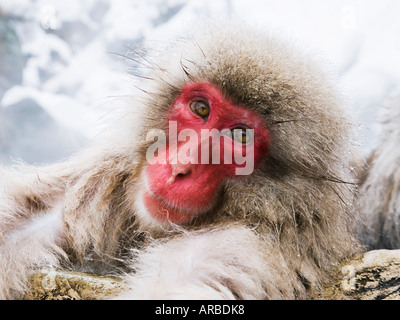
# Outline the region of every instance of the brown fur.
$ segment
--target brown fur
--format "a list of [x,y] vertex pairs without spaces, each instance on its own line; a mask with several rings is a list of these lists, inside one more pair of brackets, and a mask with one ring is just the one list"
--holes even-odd
[[[353,193],[352,176],[348,169],[351,145],[349,138],[351,131],[339,96],[325,75],[316,67],[313,59],[268,35],[244,26],[230,26],[206,30],[193,40],[185,41],[168,51],[167,58],[156,63],[146,57],[142,62],[151,70],[140,85],[143,94],[135,102],[138,107],[145,109],[139,131],[133,130],[134,109],[127,110],[127,116],[117,125],[119,130],[116,136],[62,164],[47,168],[37,168],[36,177],[26,178],[10,194],[12,198],[3,201],[0,208],[0,224],[3,237],[22,222],[12,224],[6,221],[31,217],[54,204],[56,199],[61,200],[63,225],[56,243],[70,256],[63,264],[102,273],[126,271],[128,249],[136,249],[132,267],[135,271],[128,297],[155,297],[146,291],[151,287],[151,268],[160,265],[168,255],[162,253],[174,252],[185,261],[183,254],[191,241],[201,247],[215,238],[204,254],[222,271],[219,275],[203,266],[208,278],[202,282],[203,293],[184,287],[171,294],[156,287],[161,298],[174,297],[233,298],[305,299],[328,280],[331,272],[340,261],[361,250],[351,230],[355,214],[351,206]],[[249,177],[226,182],[218,205],[213,211],[185,226],[171,226],[168,230],[148,224],[136,214],[137,204],[135,196],[142,185],[140,174],[145,161],[144,154],[149,144],[144,138],[150,128],[166,128],[166,112],[184,85],[196,81],[207,81],[217,86],[228,98],[261,114],[271,135],[271,147],[262,165]],[[16,286],[17,293],[24,289],[23,281],[0,280],[0,297],[10,297],[8,286]],[[35,261],[28,261],[26,269],[39,266]],[[41,241],[47,253],[53,244]],[[214,262],[225,257],[222,266]],[[222,250],[219,254],[211,254],[214,250]],[[189,277],[196,277],[193,270]]]

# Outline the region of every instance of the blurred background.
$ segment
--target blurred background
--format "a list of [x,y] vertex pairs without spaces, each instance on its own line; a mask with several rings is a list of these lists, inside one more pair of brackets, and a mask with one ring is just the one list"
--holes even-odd
[[287,33],[321,54],[337,75],[337,81],[348,100],[349,107],[360,124],[359,136],[363,153],[367,155],[376,143],[378,128],[377,117],[381,112],[386,98],[400,83],[400,0],[216,0],[67,0],[0,0],[0,163],[9,164],[17,158],[31,164],[44,164],[63,159],[84,145],[104,128],[100,124],[105,117],[113,111],[113,97],[128,94],[133,90],[127,70],[130,62],[111,52],[125,54],[131,48],[164,46],[170,39],[174,39],[206,17],[217,21],[227,17],[259,26],[266,29],[271,28]]

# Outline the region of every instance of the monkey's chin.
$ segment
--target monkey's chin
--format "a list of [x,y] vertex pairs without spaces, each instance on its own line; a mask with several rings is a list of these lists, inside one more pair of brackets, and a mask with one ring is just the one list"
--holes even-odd
[[154,219],[161,222],[168,222],[176,224],[185,224],[191,221],[195,217],[200,213],[195,212],[197,211],[181,208],[177,208],[170,205],[165,201],[147,191],[143,192],[143,203],[147,211],[152,217]]

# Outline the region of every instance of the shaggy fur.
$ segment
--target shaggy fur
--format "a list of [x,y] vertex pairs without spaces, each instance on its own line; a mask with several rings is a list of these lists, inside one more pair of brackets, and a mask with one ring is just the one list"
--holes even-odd
[[[168,50],[167,59],[154,62],[150,56],[138,62],[150,69],[140,84],[142,94],[133,100],[124,117],[115,126],[119,130],[96,146],[63,163],[43,168],[19,168],[28,172],[3,172],[5,191],[0,207],[0,298],[18,298],[23,294],[29,274],[36,268],[49,265],[101,273],[124,274],[129,288],[120,298],[305,299],[326,282],[339,261],[359,251],[359,246],[353,235],[352,225],[355,214],[351,207],[353,193],[352,176],[348,169],[350,160],[350,126],[342,108],[342,102],[327,78],[308,56],[273,37],[244,26],[210,28]],[[251,176],[226,182],[217,207],[184,227],[157,223],[145,216],[138,195],[143,188],[141,175],[145,162],[145,151],[152,142],[145,141],[146,133],[153,128],[167,129],[165,114],[185,84],[199,81],[215,84],[229,100],[258,112],[263,118],[271,136],[271,146],[262,164]]]
[[366,245],[373,249],[391,249],[400,248],[400,150],[399,146],[400,140],[400,90],[397,90],[389,99],[381,120],[381,129],[379,145],[372,154],[367,162],[367,168],[361,177],[360,198],[361,211],[366,215],[366,229],[362,234]]

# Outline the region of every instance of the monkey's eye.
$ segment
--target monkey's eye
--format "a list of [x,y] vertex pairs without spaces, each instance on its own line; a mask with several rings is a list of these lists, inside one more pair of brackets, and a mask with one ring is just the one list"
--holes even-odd
[[252,140],[251,130],[245,128],[241,128],[239,127],[231,130],[232,138],[234,140],[240,143],[245,144],[251,142]]
[[208,103],[202,100],[195,100],[190,103],[190,108],[193,112],[199,116],[204,119],[207,118],[210,112],[210,107]]

